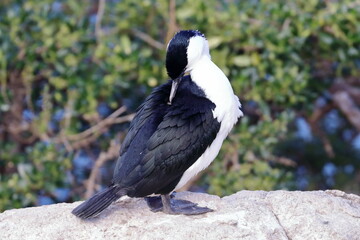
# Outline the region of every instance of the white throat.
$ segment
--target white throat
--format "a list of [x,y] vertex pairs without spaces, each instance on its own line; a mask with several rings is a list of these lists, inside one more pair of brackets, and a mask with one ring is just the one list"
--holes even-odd
[[236,123],[237,119],[243,115],[240,109],[241,105],[239,100],[237,96],[235,96],[232,88],[228,79],[225,75],[211,60],[208,56],[204,55],[193,64],[190,73],[193,82],[194,82],[204,91],[207,98],[213,102],[217,106],[213,111],[214,116],[220,123],[227,115],[228,121]]
[[196,36],[191,38],[190,37],[187,53],[187,59],[188,63],[186,69],[190,74],[193,82],[195,82],[205,93],[208,99],[212,101],[216,106],[213,112],[214,116],[220,123],[226,115],[230,115],[228,121],[235,123],[239,117],[243,115],[240,109],[241,105],[237,97],[234,93],[229,81],[223,72],[212,62],[209,50],[208,41],[202,36]]

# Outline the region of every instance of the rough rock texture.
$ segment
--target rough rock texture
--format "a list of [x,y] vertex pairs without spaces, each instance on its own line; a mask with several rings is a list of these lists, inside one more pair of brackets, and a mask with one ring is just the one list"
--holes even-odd
[[272,192],[256,191],[242,191],[227,197],[221,198],[211,195],[185,192],[178,193],[176,197],[186,199],[214,209],[214,212],[198,216],[190,216],[168,215],[161,213],[151,213],[143,199],[121,199],[95,219],[84,221],[75,217],[69,212],[81,202],[66,204],[67,203],[30,208],[6,211],[0,215],[0,239],[140,239],[262,239],[272,239],[276,240],[287,239],[360,239],[360,197],[352,194],[346,194],[340,191],[333,190],[331,191],[300,192],[276,191]]

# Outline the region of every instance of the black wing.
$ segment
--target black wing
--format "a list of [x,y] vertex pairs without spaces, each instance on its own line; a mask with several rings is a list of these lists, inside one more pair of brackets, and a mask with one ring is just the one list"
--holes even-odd
[[[215,108],[215,104],[208,100],[202,91],[194,83],[190,81],[190,77],[184,77],[173,101],[172,105],[166,105],[170,91],[170,86],[164,86],[162,91],[158,90],[151,95],[148,100],[156,100],[144,104],[138,112],[136,122],[132,126],[130,131],[124,144],[114,178],[114,183],[128,189],[128,195],[132,197],[141,197],[156,193],[164,194],[172,191],[179,181],[182,175],[203,153],[206,149],[214,140],[221,125],[213,116],[212,110]],[[157,102],[157,107],[152,106],[154,102]]]
[[171,81],[154,89],[152,93],[138,109],[136,114],[130,125],[129,130],[122,144],[119,157],[114,172],[113,183],[123,185],[122,187],[126,187],[126,184],[123,179],[127,177],[140,163],[144,155],[143,154],[146,150],[148,140],[156,130],[161,121],[162,121],[167,108],[166,99],[169,95],[171,87]]

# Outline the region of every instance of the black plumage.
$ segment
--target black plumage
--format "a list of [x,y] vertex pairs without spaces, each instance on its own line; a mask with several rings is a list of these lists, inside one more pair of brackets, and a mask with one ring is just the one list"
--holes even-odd
[[154,89],[152,93],[139,108],[132,122],[128,133],[123,143],[115,170],[112,185],[102,193],[99,193],[72,211],[74,214],[82,218],[88,218],[96,215],[117,199],[124,195],[132,197],[143,197],[153,194],[167,194],[173,191],[185,171],[201,156],[214,140],[220,128],[220,124],[213,116],[213,111],[216,106],[205,95],[203,91],[192,81],[188,74],[182,78],[172,103],[168,104],[171,87],[171,81]]

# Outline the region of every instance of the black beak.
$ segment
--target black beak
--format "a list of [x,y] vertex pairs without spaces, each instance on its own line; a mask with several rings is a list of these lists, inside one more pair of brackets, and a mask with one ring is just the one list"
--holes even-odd
[[168,105],[171,105],[172,103],[173,98],[174,98],[178,87],[184,74],[183,72],[180,76],[175,79],[172,80],[172,85],[170,94],[169,99]]

